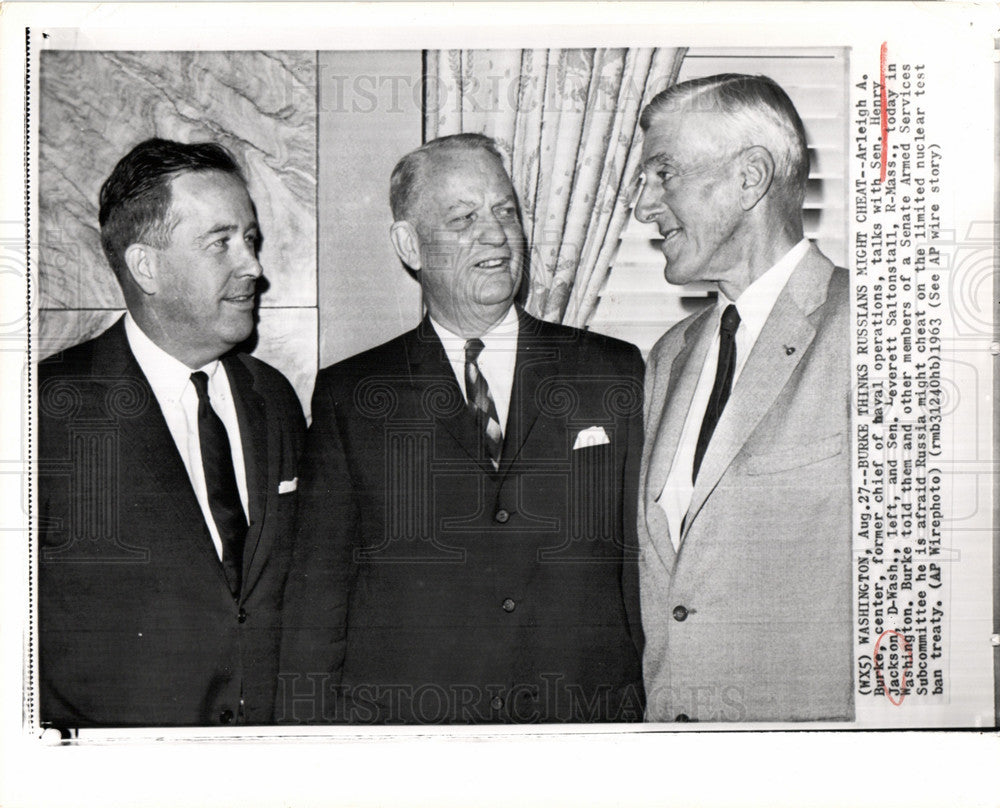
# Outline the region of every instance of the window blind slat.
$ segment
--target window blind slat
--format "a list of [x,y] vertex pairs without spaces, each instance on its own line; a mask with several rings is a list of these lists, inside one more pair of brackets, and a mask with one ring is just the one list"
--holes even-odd
[[[846,82],[847,55],[845,49],[701,49],[691,49],[682,66],[679,81],[728,71],[768,75],[786,90],[803,119],[810,150],[811,169],[803,216],[806,237],[814,241],[833,260],[843,266],[846,258],[847,213],[846,208],[847,87]],[[663,277],[664,258],[657,246],[660,237],[655,224],[643,224],[631,218],[622,235],[614,263],[589,328],[638,344],[644,355],[669,327],[708,303],[715,288],[712,284],[694,284],[683,287],[670,286]]]

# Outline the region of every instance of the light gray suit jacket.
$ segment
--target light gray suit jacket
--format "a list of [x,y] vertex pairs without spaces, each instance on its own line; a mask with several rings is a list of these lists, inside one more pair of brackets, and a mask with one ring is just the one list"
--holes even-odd
[[646,435],[642,461],[638,517],[641,611],[646,641],[643,664],[649,721],[782,721],[853,718],[851,554],[849,277],[812,246],[783,289],[738,379],[704,457],[684,525],[679,552],[675,552],[664,513],[655,501],[662,491],[715,327],[714,308],[689,317],[668,331],[651,351],[646,373]]

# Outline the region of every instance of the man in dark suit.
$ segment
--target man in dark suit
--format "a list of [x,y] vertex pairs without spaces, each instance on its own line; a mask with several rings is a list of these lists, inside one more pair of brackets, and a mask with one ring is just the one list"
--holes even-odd
[[302,473],[302,517],[289,593],[278,720],[423,723],[621,721],[641,719],[640,636],[629,625],[637,616],[636,555],[623,544],[641,440],[641,358],[634,346],[588,332],[538,321],[513,304],[526,252],[515,194],[492,140],[467,133],[435,140],[403,158],[391,176],[392,242],[401,260],[420,280],[428,314],[416,329],[319,373],[313,397],[313,416]]
[[802,215],[809,165],[804,127],[788,95],[768,77],[724,74],[676,84],[655,97],[642,112],[644,188],[634,210],[638,219],[655,223],[664,237],[665,275],[672,284],[715,280],[721,293],[717,304],[674,325],[650,352],[646,380],[646,423],[638,517],[647,721],[776,721],[853,719],[849,278],[804,237]]
[[234,158],[216,143],[182,144],[154,138],[137,146],[119,162],[101,190],[99,215],[103,248],[123,290],[129,313],[101,335],[41,362],[38,369],[38,548],[41,721],[59,727],[268,723],[272,720],[279,647],[279,612],[288,569],[295,510],[296,464],[306,425],[290,383],[274,368],[233,349],[253,332],[260,235],[254,207]]

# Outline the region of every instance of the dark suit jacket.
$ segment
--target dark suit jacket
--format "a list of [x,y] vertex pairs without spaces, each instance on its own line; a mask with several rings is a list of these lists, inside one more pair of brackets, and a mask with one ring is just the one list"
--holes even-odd
[[296,498],[294,493],[279,494],[279,481],[293,481],[305,427],[299,402],[287,380],[273,368],[244,354],[223,358],[236,404],[247,473],[250,526],[245,546],[242,593],[234,602],[185,468],[151,388],[131,352],[121,320],[101,335],[39,363],[38,529],[41,719],[57,726],[192,725],[269,722],[272,718],[280,631],[279,615],[289,562]]
[[[633,517],[641,436],[641,357],[634,346],[606,337],[539,321],[521,312],[515,378],[499,473],[482,455],[472,419],[442,345],[429,321],[388,343],[319,372],[303,470],[301,527],[289,592],[288,622],[278,720],[433,723],[638,720],[642,712],[640,636],[629,627],[638,610],[636,553],[623,550],[625,520]],[[607,443],[574,449],[578,435],[592,426],[605,431]]]

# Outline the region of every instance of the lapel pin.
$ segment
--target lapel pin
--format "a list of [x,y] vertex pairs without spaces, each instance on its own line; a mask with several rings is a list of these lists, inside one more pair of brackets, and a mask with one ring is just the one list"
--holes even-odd
[[791,356],[795,351],[795,347],[793,346],[789,346],[785,345],[784,348],[785,352],[787,356]]

